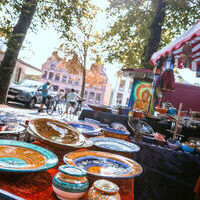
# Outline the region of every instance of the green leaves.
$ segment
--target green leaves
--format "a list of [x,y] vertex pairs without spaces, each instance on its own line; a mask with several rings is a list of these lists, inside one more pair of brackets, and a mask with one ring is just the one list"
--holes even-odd
[[[151,28],[154,18],[156,9],[158,5],[159,0],[109,0],[110,4],[110,7],[107,11],[108,18],[114,18],[115,22],[110,25],[110,29],[104,35],[104,39],[106,39],[106,42],[104,42],[104,48],[107,52],[107,61],[112,62],[116,61],[120,63],[125,67],[143,67],[142,62],[143,57],[144,49],[147,45],[148,41],[151,37],[150,32]],[[198,0],[191,1],[185,0],[166,0],[167,5],[165,17],[163,25],[161,23],[162,29],[159,45],[158,49],[161,48],[173,40],[173,39],[200,19],[200,14],[199,10],[200,6],[200,1]]]

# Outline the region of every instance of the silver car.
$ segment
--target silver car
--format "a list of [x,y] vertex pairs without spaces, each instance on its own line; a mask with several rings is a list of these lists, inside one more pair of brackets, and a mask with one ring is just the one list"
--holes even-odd
[[[43,83],[37,81],[25,79],[17,84],[12,84],[10,85],[7,97],[7,101],[12,101],[22,103],[24,103],[27,107],[32,108],[34,107],[36,103],[41,103],[42,101],[42,89]],[[57,95],[52,89],[49,89],[48,95],[47,99],[51,98]]]

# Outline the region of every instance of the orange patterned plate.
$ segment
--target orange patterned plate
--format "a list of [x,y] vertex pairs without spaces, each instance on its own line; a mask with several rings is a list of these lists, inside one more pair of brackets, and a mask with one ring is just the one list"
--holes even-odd
[[123,156],[118,155],[106,152],[96,151],[85,151],[77,152],[79,151],[75,152],[71,152],[65,155],[64,158],[64,162],[71,165],[79,167],[86,170],[88,174],[90,174],[96,176],[108,178],[132,178],[138,176],[142,173],[142,168],[138,163],[133,160],[130,159]]
[[59,147],[73,147],[78,148],[83,144],[85,143],[85,138],[79,131],[67,124],[63,122],[56,120],[45,118],[38,118],[31,120],[29,123],[29,128],[31,134],[32,132],[34,137],[35,137],[42,142],[46,142],[50,145],[55,145]]
[[46,170],[52,168],[57,165],[58,161],[58,159],[56,155],[50,151],[39,146],[32,144],[19,141],[11,140],[0,140],[0,171],[13,172],[32,172]]

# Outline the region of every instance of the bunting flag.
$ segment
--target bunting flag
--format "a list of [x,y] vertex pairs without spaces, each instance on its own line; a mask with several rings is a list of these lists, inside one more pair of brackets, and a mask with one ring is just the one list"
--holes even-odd
[[196,71],[198,66],[200,63],[200,19],[195,25],[190,28],[190,29],[180,36],[175,40],[160,50],[154,53],[151,58],[150,64],[155,65],[156,60],[158,60],[161,56],[165,56],[168,53],[173,53],[174,56],[177,60],[178,58],[178,67],[181,68],[183,67],[181,60],[184,54],[184,48],[186,44],[189,44],[191,48],[192,55],[191,56],[191,62],[195,62],[197,64],[193,65],[189,65],[191,66],[189,68],[194,71]]

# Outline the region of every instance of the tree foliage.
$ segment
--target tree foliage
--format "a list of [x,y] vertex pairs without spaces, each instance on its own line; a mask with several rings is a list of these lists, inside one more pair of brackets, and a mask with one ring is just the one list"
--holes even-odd
[[7,93],[11,78],[13,73],[17,58],[21,48],[29,27],[35,28],[36,24],[47,25],[49,23],[54,24],[58,31],[59,28],[64,26],[66,32],[68,31],[75,21],[80,20],[80,17],[86,13],[87,4],[89,0],[70,0],[66,1],[62,0],[14,0],[5,1],[7,0],[2,0],[0,3],[0,12],[1,10],[0,21],[1,27],[0,31],[1,35],[5,37],[6,41],[7,49],[0,67],[0,83],[1,87],[0,94],[0,103],[5,103]]
[[[159,0],[110,0],[110,6],[108,10],[109,17],[115,17],[116,21],[110,25],[110,30],[106,32],[104,36],[107,40],[105,48],[108,52],[107,60],[110,62],[117,61],[121,63],[125,67],[143,67],[142,62],[143,57],[144,59],[144,53],[145,49],[148,44],[148,41],[151,36],[151,29],[158,4]],[[197,21],[200,17],[199,6],[200,8],[200,1],[198,0],[191,1],[185,0],[163,0],[166,5],[166,10],[164,18],[164,22],[161,25],[162,30],[159,43],[157,49],[161,48],[170,42],[177,36],[187,29]]]
[[82,75],[82,80],[81,97],[83,97],[85,88],[85,84],[87,68],[91,58],[96,54],[96,48],[99,42],[99,35],[96,29],[94,24],[97,13],[99,10],[99,8],[91,4],[87,4],[87,13],[84,13],[81,19],[75,19],[76,22],[73,27],[72,25],[70,29],[66,34],[66,29],[65,23],[63,26],[61,30],[61,38],[63,42],[60,46],[60,51],[64,52],[65,56],[70,56],[71,54],[72,58],[68,62],[70,68],[69,72],[74,72],[72,73],[77,74],[81,73]]

